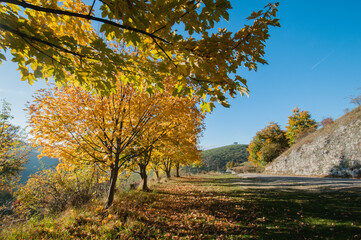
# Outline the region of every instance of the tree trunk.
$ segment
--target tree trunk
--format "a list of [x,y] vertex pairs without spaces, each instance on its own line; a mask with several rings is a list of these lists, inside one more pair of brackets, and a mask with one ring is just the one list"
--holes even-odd
[[166,175],[168,179],[171,178],[171,168],[167,168],[166,170],[165,168]]
[[164,165],[164,170],[166,173],[166,175],[168,179],[171,178],[171,172],[172,162],[168,157],[168,160],[163,163]]
[[160,178],[159,171],[157,170],[155,170],[155,173],[157,178],[157,182],[160,183]]
[[111,170],[110,183],[107,200],[105,207],[105,209],[107,209],[112,205],[114,198],[116,183],[118,175],[118,171],[119,169],[117,165],[113,166],[112,165]]
[[180,167],[180,165],[178,162],[176,165],[176,177],[180,177],[179,171]]
[[147,165],[145,164],[139,164],[141,179],[142,177],[143,183],[142,190],[145,191],[150,191],[150,190],[147,185],[147,174],[146,169]]

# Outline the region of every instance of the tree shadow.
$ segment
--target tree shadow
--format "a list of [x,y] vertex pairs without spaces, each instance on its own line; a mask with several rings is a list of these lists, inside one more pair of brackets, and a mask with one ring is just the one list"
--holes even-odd
[[[240,178],[220,178],[216,179],[200,178],[194,178],[182,182],[186,184],[221,187],[230,189],[223,191],[192,191],[185,194],[170,192],[160,192],[167,198],[171,195],[178,197],[198,196],[199,201],[172,207],[176,212],[197,210],[217,219],[223,219],[227,222],[237,223],[226,231],[220,232],[215,228],[202,226],[202,232],[211,235],[225,234],[229,237],[238,237],[242,235],[258,239],[288,239],[292,238],[299,239],[353,239],[361,238],[360,232],[361,216],[361,197],[359,193],[360,188],[344,188],[340,191],[328,191],[324,192],[301,190],[292,188],[280,189],[272,189],[258,188],[265,186],[265,181],[257,179],[242,179],[240,184]],[[318,178],[312,179],[309,183],[319,186]],[[234,189],[241,185],[251,186],[246,189]],[[332,180],[326,180],[325,185],[332,184]],[[212,201],[206,201],[201,199],[212,199]],[[225,201],[224,197],[230,199]],[[274,181],[280,180],[277,177]]]

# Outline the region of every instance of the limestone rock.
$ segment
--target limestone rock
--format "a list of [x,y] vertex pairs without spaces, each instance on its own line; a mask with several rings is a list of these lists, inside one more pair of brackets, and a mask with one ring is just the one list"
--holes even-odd
[[347,177],[359,177],[361,170],[361,105],[359,107],[339,118],[335,122],[324,127],[304,138],[299,142],[294,145],[271,163],[265,169],[266,173],[277,174],[306,175],[321,176],[325,176],[329,175]]

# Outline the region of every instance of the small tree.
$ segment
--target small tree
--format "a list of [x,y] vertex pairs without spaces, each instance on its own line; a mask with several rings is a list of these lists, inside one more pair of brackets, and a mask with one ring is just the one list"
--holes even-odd
[[311,114],[307,111],[300,111],[297,107],[291,111],[294,113],[288,118],[288,124],[286,127],[286,136],[290,145],[293,145],[298,140],[304,137],[313,132],[317,129],[318,125],[318,124],[315,120],[311,119]]
[[236,165],[233,160],[228,162],[227,161],[226,168],[227,170],[232,168],[236,166]]
[[248,159],[251,162],[255,165],[261,166],[265,166],[265,165],[273,160],[281,154],[285,150],[289,147],[285,134],[285,131],[281,130],[278,124],[271,122],[270,124],[260,131],[257,132],[256,136],[255,136],[247,149],[250,155]]
[[25,136],[21,128],[10,123],[10,120],[14,118],[10,113],[11,109],[9,103],[2,99],[2,104],[0,112],[0,190],[7,190],[9,191],[15,186],[19,179],[19,174],[28,159],[30,152],[31,148],[26,144],[25,140]]
[[322,127],[326,127],[325,126],[330,124],[334,122],[334,120],[330,117],[326,117],[328,118],[324,118],[321,122],[322,123],[320,123]]
[[[355,104],[358,106],[360,106],[361,104],[361,95],[355,97],[353,96],[347,97],[350,99],[350,103]],[[361,90],[361,88],[358,88],[358,90]]]

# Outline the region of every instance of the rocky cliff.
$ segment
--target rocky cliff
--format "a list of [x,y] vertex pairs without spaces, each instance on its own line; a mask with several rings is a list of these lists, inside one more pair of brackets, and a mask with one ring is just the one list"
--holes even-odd
[[360,106],[338,119],[333,123],[325,126],[312,134],[302,139],[285,152],[266,167],[265,172],[272,174],[312,175],[319,176],[333,175],[335,176],[354,177],[361,174],[361,106]]

